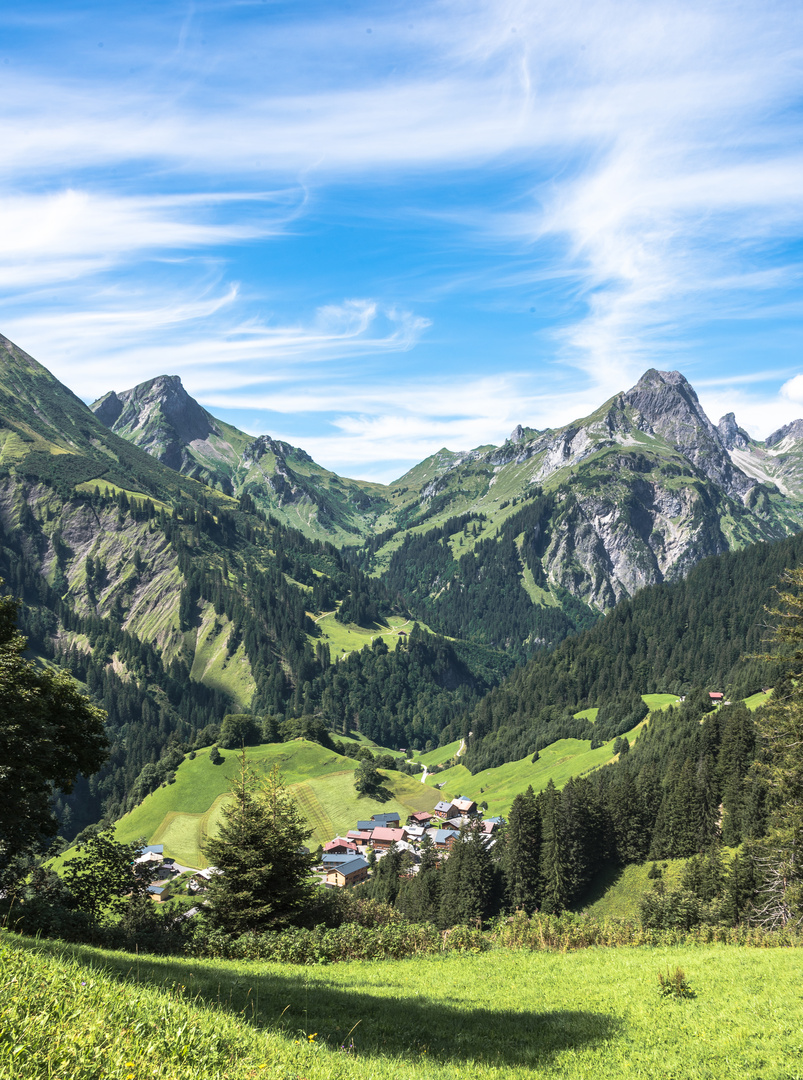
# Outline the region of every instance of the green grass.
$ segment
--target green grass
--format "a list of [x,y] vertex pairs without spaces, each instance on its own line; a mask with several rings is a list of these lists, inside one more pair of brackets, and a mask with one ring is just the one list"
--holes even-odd
[[[478,802],[487,801],[488,813],[493,816],[507,814],[516,795],[531,785],[536,793],[546,788],[551,780],[560,789],[570,778],[582,775],[614,760],[613,739],[593,751],[589,740],[562,739],[541,750],[537,761],[533,763],[530,756],[472,775],[464,765],[457,765],[427,777],[426,785],[442,785],[441,798],[453,798],[463,794]],[[626,733],[631,745],[642,725]]]
[[[446,954],[403,961],[353,962],[321,967],[241,962],[165,960],[48,943],[16,942],[0,942],[3,974],[0,1080],[98,1080],[176,1080],[188,1077],[239,1080],[261,1076],[284,1080],[470,1080],[583,1080],[636,1077],[648,1080],[744,1079],[787,1080],[803,1077],[800,1038],[803,1015],[797,950],[722,946],[592,949],[565,954],[501,950],[478,954]],[[659,997],[657,975],[680,966],[697,997],[684,1002]]]
[[461,745],[462,740],[458,740],[424,753],[414,753],[414,759],[429,768],[435,765],[440,765],[452,759],[456,754]]
[[[589,900],[585,910],[592,916],[601,920],[614,919],[635,919],[639,917],[640,901],[645,893],[651,891],[655,883],[648,875],[652,862],[629,865],[623,868],[610,868],[603,871],[592,885]],[[657,860],[657,864],[662,870],[662,880],[668,890],[679,888],[682,875],[687,859]]]
[[250,665],[242,642],[232,656],[228,655],[228,640],[232,629],[230,621],[225,615],[217,617],[213,605],[207,604],[204,608],[200,625],[196,632],[196,641],[191,674],[191,678],[213,688],[229,693],[241,709],[248,709],[255,690],[255,684]]
[[408,633],[412,630],[414,622],[398,616],[389,617],[386,625],[375,624],[373,628],[365,628],[352,624],[344,624],[338,621],[333,612],[320,617],[312,615],[321,633],[322,637],[310,638],[312,642],[329,643],[330,653],[333,659],[351,652],[362,649],[366,645],[370,645],[378,636],[392,649],[396,648],[400,640],[404,640],[399,634],[400,629]]
[[750,711],[754,711],[766,703],[772,697],[772,689],[767,693],[759,692],[744,699],[744,703]]
[[[410,813],[420,810],[432,810],[439,797],[431,788],[404,774],[389,769],[387,785],[394,797],[383,803],[356,795],[353,776],[356,762],[303,739],[286,743],[266,744],[246,750],[248,763],[258,775],[265,776],[276,763],[313,832],[311,843],[316,845],[356,827],[357,821],[379,812],[398,812],[404,821]],[[126,843],[145,836],[147,843],[163,843],[166,853],[183,864],[202,868],[208,864],[202,852],[206,837],[215,834],[230,786],[239,769],[239,757],[236,751],[222,751],[223,765],[211,765],[208,750],[202,750],[193,761],[186,759],[177,770],[175,783],[158,789],[118,822],[115,828],[117,839]]]

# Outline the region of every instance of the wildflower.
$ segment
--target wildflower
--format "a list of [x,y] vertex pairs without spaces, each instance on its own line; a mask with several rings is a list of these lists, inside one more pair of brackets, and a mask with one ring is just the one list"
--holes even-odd
[[318,1033],[314,1033],[307,1036],[309,1042],[311,1042],[316,1038],[317,1034]]

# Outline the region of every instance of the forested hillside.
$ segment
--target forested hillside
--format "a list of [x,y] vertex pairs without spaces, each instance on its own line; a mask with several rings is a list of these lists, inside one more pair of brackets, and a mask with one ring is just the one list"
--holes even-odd
[[473,772],[520,758],[561,737],[595,738],[595,726],[572,715],[588,706],[606,705],[607,721],[632,726],[627,719],[635,694],[661,692],[684,694],[696,685],[723,692],[735,701],[774,681],[778,670],[748,657],[764,651],[769,615],[783,571],[803,565],[803,536],[798,535],[772,545],[762,544],[702,561],[680,582],[650,587],[621,603],[591,629],[560,644],[556,650],[535,657],[494,690],[449,733],[454,738],[472,732],[465,763]]
[[387,615],[406,612],[403,601],[346,561],[333,545],[311,539],[263,514],[246,493],[239,502],[175,472],[107,430],[81,402],[31,358],[4,339],[0,389],[0,572],[8,590],[22,598],[21,625],[36,653],[68,667],[107,711],[112,754],[106,766],[59,803],[67,836],[104,815],[113,818],[168,777],[182,748],[215,738],[225,714],[247,710],[266,722],[273,737],[324,736],[323,699],[342,731],[359,724],[363,712],[367,726],[395,744],[437,742],[442,724],[452,721],[510,669],[510,661],[479,647],[465,647],[423,634],[398,637],[390,654],[381,645],[345,665],[334,665],[316,619],[319,613],[334,609],[344,625],[353,622],[381,631]]

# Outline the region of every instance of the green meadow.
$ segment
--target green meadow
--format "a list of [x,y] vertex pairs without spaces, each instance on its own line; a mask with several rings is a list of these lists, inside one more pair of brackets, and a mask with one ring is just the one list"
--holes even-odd
[[[796,949],[760,949],[725,945],[589,949],[566,953],[499,949],[481,953],[449,953],[396,961],[349,962],[324,966],[164,959],[16,939],[5,933],[0,940],[2,1032],[0,1036],[0,1080],[177,1080],[191,1076],[209,1080],[457,1080],[641,1078],[645,1080],[793,1080],[803,1077],[803,999],[800,994],[800,958]],[[660,997],[657,977],[680,966],[695,996],[686,1000]]]
[[[388,769],[386,787],[393,795],[386,803],[357,795],[353,781],[355,761],[300,738],[289,743],[267,744],[247,749],[248,762],[257,774],[265,776],[276,763],[314,834],[310,840],[315,846],[355,827],[357,820],[379,812],[398,812],[403,820],[413,811],[432,810],[438,800],[465,794],[478,802],[487,801],[490,814],[506,814],[516,795],[531,784],[536,792],[546,787],[551,779],[560,788],[572,777],[582,775],[613,760],[613,740],[592,751],[588,740],[563,739],[542,750],[536,763],[529,757],[472,775],[459,763],[431,776],[422,784],[419,779]],[[232,781],[240,765],[237,751],[223,751],[224,764],[212,765],[208,750],[201,750],[192,761],[187,758],[177,770],[175,783],[159,788],[116,824],[116,836],[126,842],[145,837],[148,843],[163,843],[166,852],[184,864],[201,868],[207,865],[202,851],[207,837],[216,833]],[[414,753],[414,759],[430,767],[450,762],[460,750],[460,740],[426,753]],[[645,700],[651,709],[662,708],[676,699],[671,695],[646,695]],[[385,751],[361,738],[343,741],[365,743],[377,754]],[[641,725],[627,733],[631,743],[638,735]],[[585,710],[593,721],[597,710]]]
[[376,638],[381,638],[390,649],[395,649],[402,638],[402,634],[408,634],[415,625],[413,621],[397,616],[390,616],[385,624],[375,624],[370,629],[353,624],[345,624],[337,621],[334,611],[320,616],[312,616],[322,636],[309,639],[314,643],[328,643],[330,650],[330,654],[333,659],[361,649],[366,645],[371,645]]
[[[286,743],[265,744],[247,749],[247,763],[258,775],[265,776],[276,763],[313,833],[311,844],[316,845],[356,827],[357,820],[381,812],[398,812],[403,820],[414,811],[432,809],[438,800],[438,794],[419,780],[393,770],[385,771],[387,789],[394,794],[385,802],[358,796],[354,787],[355,761],[302,738]],[[166,853],[186,865],[202,868],[208,864],[202,851],[208,835],[215,835],[232,782],[240,767],[238,751],[222,751],[223,763],[215,766],[209,761],[209,750],[198,751],[194,760],[186,759],[177,770],[175,783],[159,788],[115,825],[116,836],[120,841],[129,842],[144,836],[148,843],[162,843]]]
[[[490,815],[504,815],[509,809],[515,796],[531,785],[536,793],[546,788],[551,780],[560,789],[569,779],[583,775],[615,760],[612,740],[592,750],[590,740],[562,739],[541,750],[535,763],[530,756],[473,774],[463,765],[457,764],[426,778],[426,785],[437,785],[443,797],[453,798],[463,794],[478,802],[487,801]],[[431,766],[452,760],[460,745],[459,741],[425,755],[416,755],[416,759]],[[661,710],[679,699],[672,694],[642,695],[651,711]],[[647,721],[643,721],[625,734],[632,745]],[[594,721],[599,709],[589,708],[575,715]]]

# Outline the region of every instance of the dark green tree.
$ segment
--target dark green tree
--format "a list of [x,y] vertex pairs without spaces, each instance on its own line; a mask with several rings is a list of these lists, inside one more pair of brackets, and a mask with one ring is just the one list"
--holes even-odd
[[523,909],[530,915],[540,906],[541,894],[540,870],[541,844],[541,819],[533,789],[530,785],[525,792],[517,795],[512,803],[505,828],[502,849],[501,866],[504,877],[506,901],[509,910]]
[[439,917],[441,892],[443,877],[443,867],[430,836],[426,833],[420,844],[420,861],[417,874],[402,879],[401,888],[395,905],[412,922],[437,922]]
[[154,878],[154,867],[147,863],[136,865],[135,861],[144,846],[142,842],[124,844],[115,839],[112,828],[94,832],[78,846],[78,854],[65,864],[64,880],[77,909],[85,913],[92,925],[118,918],[131,900],[147,898],[147,890]]
[[766,744],[768,759],[763,771],[769,787],[771,812],[769,835],[757,860],[763,871],[763,894],[756,916],[763,924],[770,927],[803,922],[803,567],[785,572],[782,581],[786,589],[779,593],[780,606],[773,611],[776,621],[774,660],[783,662],[784,674],[771,699],[757,714],[757,726]]
[[542,821],[542,845],[540,870],[542,901],[542,910],[548,913],[558,913],[566,907],[570,893],[569,869],[566,858],[566,848],[561,816],[561,797],[550,778],[549,784],[539,798]]
[[54,791],[70,792],[79,774],[90,777],[105,760],[108,745],[104,728],[105,714],[85,697],[68,674],[40,668],[23,657],[26,642],[16,628],[18,605],[11,597],[0,597],[0,788],[6,796],[0,800],[0,877],[7,883],[14,878],[14,862],[25,853],[44,850],[58,828],[52,809]]
[[311,834],[287,790],[276,765],[261,786],[247,764],[244,750],[239,773],[232,786],[232,801],[226,805],[218,837],[207,841],[205,852],[208,859],[221,873],[212,877],[209,890],[210,917],[214,925],[234,934],[283,928],[300,921],[311,902],[313,890],[310,874],[312,859],[303,846]]
[[493,914],[496,891],[495,868],[481,832],[476,826],[468,825],[461,829],[459,838],[452,846],[444,869],[440,903],[439,923],[443,928],[459,924],[477,924]]

